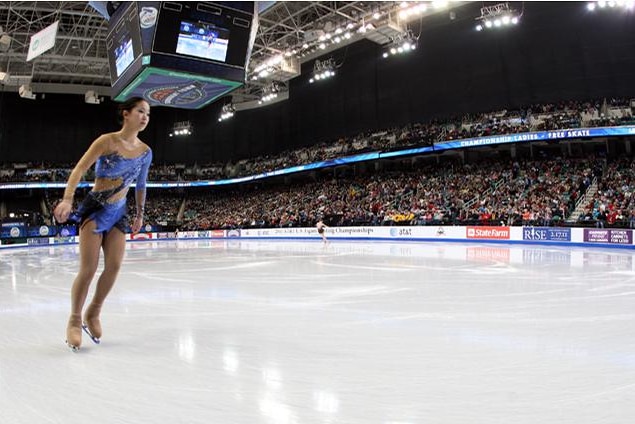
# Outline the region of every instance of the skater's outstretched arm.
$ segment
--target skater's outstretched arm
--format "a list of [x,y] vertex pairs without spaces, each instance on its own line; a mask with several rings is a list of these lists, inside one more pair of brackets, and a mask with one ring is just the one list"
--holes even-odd
[[79,183],[88,170],[105,151],[107,141],[104,134],[95,140],[76,165],[70,175],[67,184],[62,201],[57,206],[54,210],[54,216],[58,223],[63,223],[67,221],[72,208],[75,191]]

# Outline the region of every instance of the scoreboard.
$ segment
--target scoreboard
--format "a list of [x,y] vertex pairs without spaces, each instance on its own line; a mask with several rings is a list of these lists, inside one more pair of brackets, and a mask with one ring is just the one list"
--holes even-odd
[[123,101],[133,96],[143,97],[152,106],[164,106],[189,109],[197,109],[205,106],[244,84],[248,62],[256,35],[258,20],[255,2],[146,2],[123,2],[111,15],[106,43],[111,76],[112,98],[116,101]]

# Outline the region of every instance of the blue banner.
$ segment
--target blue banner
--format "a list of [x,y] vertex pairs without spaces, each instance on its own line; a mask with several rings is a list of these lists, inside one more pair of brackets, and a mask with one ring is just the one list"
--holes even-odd
[[57,233],[56,233],[58,237],[65,237],[74,236],[78,235],[77,228],[74,226],[61,226],[57,228]]
[[[601,127],[522,133],[439,142],[434,145],[382,153],[374,152],[360,154],[301,165],[243,177],[219,180],[182,182],[147,182],[147,188],[179,188],[213,186],[233,184],[282,175],[364,161],[401,156],[427,153],[437,151],[483,146],[487,145],[539,141],[575,139],[602,137],[611,137],[635,135],[635,126],[623,126],[619,127]],[[26,183],[0,183],[0,189],[61,188],[65,188],[67,183],[53,182],[47,183],[40,182]],[[77,187],[93,187],[93,182],[81,182]]]
[[43,226],[29,227],[27,229],[27,237],[46,237],[55,235],[57,230],[55,226],[51,226],[41,225]]
[[0,234],[0,238],[17,238],[26,236],[26,225],[21,222],[14,222],[12,223],[2,223],[1,228]]
[[391,157],[408,155],[419,154],[435,151],[435,148],[431,146],[427,146],[425,147],[415,148],[384,153],[380,153],[380,158],[387,158]]
[[480,146],[495,144],[516,143],[521,143],[535,141],[564,140],[571,139],[635,135],[635,126],[624,126],[620,127],[608,127],[586,128],[523,133],[474,138],[443,142],[435,144],[434,151],[440,150],[455,149]]
[[[27,182],[25,183],[0,183],[0,189],[20,189],[43,188],[65,188],[67,183],[53,182]],[[81,182],[78,184],[78,188],[91,187],[95,184],[92,182]]]
[[267,172],[253,176],[253,179],[260,179],[268,177],[288,174],[298,172],[341,165],[371,160],[377,160],[381,155],[377,152],[372,152],[370,153],[365,153],[339,158],[331,159],[283,169]]
[[523,240],[534,241],[546,241],[569,242],[571,241],[571,228],[551,227],[522,227],[523,236]]

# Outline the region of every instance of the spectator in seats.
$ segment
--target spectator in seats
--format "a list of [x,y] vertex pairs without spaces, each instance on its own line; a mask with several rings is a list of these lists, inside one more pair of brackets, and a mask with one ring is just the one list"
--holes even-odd
[[[149,122],[150,106],[143,98],[134,97],[119,105],[119,117],[123,126],[119,131],[102,135],[95,140],[74,168],[68,180],[62,201],[55,207],[54,216],[58,222],[63,223],[69,220],[78,222],[80,226],[79,244],[80,252],[80,268],[71,289],[71,314],[68,322],[66,340],[69,347],[75,351],[81,347],[82,327],[95,343],[99,343],[102,332],[100,318],[102,304],[115,283],[124,256],[126,224],[126,196],[131,183],[136,180],[136,214],[132,226],[132,232],[138,232],[142,228],[145,203],[145,189],[148,172],[152,159],[152,149],[138,138],[138,133],[146,128]],[[95,163],[95,185],[75,213],[71,213],[76,188],[82,176]],[[104,268],[99,278],[92,301],[86,310],[82,324],[82,312],[88,293],[89,287],[99,263],[100,249],[104,251]]]
[[604,228],[607,220],[607,216],[606,212],[603,208],[598,211],[598,213],[596,217],[596,227],[599,228]]
[[522,216],[522,225],[524,226],[528,226],[532,225],[532,221],[533,217],[531,211],[528,209],[526,207],[523,211]]
[[622,210],[620,209],[618,209],[615,218],[615,224],[620,227],[625,227],[626,225],[626,218],[623,214]]

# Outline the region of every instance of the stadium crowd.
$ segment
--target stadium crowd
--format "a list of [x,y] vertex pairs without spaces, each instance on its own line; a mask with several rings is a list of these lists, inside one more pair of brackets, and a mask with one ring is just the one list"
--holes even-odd
[[[211,189],[149,189],[148,194],[146,223],[153,226],[193,230],[271,227],[310,226],[321,219],[331,226],[378,225],[566,225],[578,225],[635,227],[635,202],[630,202],[635,186],[635,165],[631,157],[612,161],[604,157],[525,159],[494,159],[466,163],[456,156],[436,163],[432,160],[413,161],[411,165],[404,168],[362,172],[345,169],[337,176],[323,174],[297,178],[290,185],[280,182],[240,184]],[[633,116],[624,99],[610,101],[572,102],[532,106],[522,110],[497,112],[426,124],[416,124],[357,136],[270,156],[242,160],[232,164],[180,165],[174,164],[153,164],[150,180],[157,181],[206,180],[253,174],[368,151],[384,151],[460,139],[538,130],[631,124]],[[0,181],[65,181],[71,168],[64,166],[22,164],[12,168],[6,165],[0,172]],[[50,220],[58,190],[46,189],[38,219]],[[81,189],[75,201],[81,202]]]
[[[180,181],[211,180],[240,177],[367,152],[382,152],[415,147],[428,146],[453,140],[519,133],[586,127],[634,125],[635,119],[627,99],[605,99],[587,102],[573,101],[530,106],[522,109],[496,111],[478,115],[470,115],[425,123],[419,123],[361,134],[351,137],[341,137],[333,141],[319,143],[310,147],[288,150],[275,154],[241,159],[231,163],[153,164],[148,178],[152,181]],[[0,182],[11,182],[66,181],[72,168],[71,164],[28,163],[24,164],[2,163],[0,167]],[[90,171],[84,179],[91,181],[94,177]]]
[[239,189],[187,194],[182,201],[171,205],[171,215],[178,209],[184,210],[178,225],[183,230],[310,226],[322,217],[330,226],[389,225],[561,225],[571,214],[589,186],[601,176],[605,161],[600,159],[567,159],[559,158],[554,160],[513,162],[504,164],[497,161],[475,165],[445,164],[426,165],[409,170],[379,172],[368,175],[347,176],[310,182],[267,187],[249,185]]

